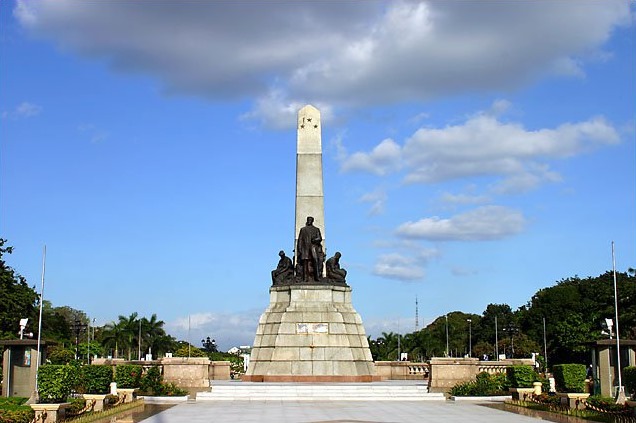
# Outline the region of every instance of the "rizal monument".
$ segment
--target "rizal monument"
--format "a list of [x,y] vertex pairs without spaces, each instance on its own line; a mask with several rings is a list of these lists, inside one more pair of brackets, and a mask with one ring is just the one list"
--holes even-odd
[[347,281],[347,271],[339,266],[341,254],[337,252],[326,260],[326,236],[324,206],[320,111],[308,104],[298,112],[295,220],[295,233],[293,258],[287,257],[284,251],[280,251],[278,266],[271,272],[270,303],[259,319],[249,366],[242,380],[250,382],[370,382],[378,380],[361,318],[352,305],[352,290]]

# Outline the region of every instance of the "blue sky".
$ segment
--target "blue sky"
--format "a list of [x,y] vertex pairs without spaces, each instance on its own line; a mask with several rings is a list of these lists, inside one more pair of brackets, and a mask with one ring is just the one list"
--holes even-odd
[[100,325],[136,311],[147,317],[156,312],[171,334],[185,339],[190,315],[192,342],[210,335],[224,348],[252,343],[258,317],[269,303],[270,270],[276,266],[278,250],[292,251],[294,238],[295,114],[304,104],[314,104],[322,113],[325,216],[329,252],[341,251],[356,307],[369,333],[414,331],[415,297],[419,298],[420,326],[451,310],[481,313],[490,302],[520,307],[539,289],[571,276],[596,276],[611,268],[611,241],[616,242],[618,271],[635,266],[635,220],[636,36],[633,1],[386,2],[92,1],[67,0],[1,1],[0,8],[0,235],[16,248],[8,263],[39,287],[43,245],[47,244],[46,300],[83,310]]

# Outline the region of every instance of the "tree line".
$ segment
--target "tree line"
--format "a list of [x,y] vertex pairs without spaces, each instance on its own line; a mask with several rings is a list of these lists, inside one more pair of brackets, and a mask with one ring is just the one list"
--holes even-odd
[[[532,353],[539,353],[542,357],[547,349],[548,364],[571,363],[589,363],[588,343],[611,336],[603,324],[606,318],[614,319],[614,291],[613,272],[609,271],[596,277],[581,278],[576,276],[560,280],[553,286],[541,289],[532,296],[526,304],[514,311],[508,304],[489,304],[481,315],[454,311],[438,317],[423,329],[402,335],[391,332],[384,333],[376,339],[368,338],[374,360],[399,360],[400,353],[408,353],[409,360],[416,361],[443,356],[466,356],[496,358],[496,354],[517,358],[530,357]],[[626,272],[617,272],[617,296],[620,327],[620,336],[625,339],[636,339],[636,272],[631,268]]]
[[[581,278],[577,276],[557,281],[555,285],[538,290],[525,304],[514,311],[508,304],[489,304],[481,315],[456,311],[438,317],[423,329],[408,334],[384,333],[376,339],[368,338],[373,360],[399,360],[401,352],[407,353],[410,360],[419,361],[438,356],[466,356],[496,358],[497,353],[516,358],[529,357],[532,352],[542,354],[546,350],[549,364],[590,362],[586,344],[609,336],[602,325],[606,318],[614,319],[614,296],[613,273],[607,272],[596,277]],[[171,351],[175,356],[219,354],[215,351],[202,351],[167,334],[164,329],[164,322],[154,314],[148,318],[134,314],[118,316],[117,320],[96,328],[84,312],[67,306],[55,307],[48,301],[43,301],[43,337],[59,345],[48,354],[51,359],[62,361],[73,359],[86,360],[88,355],[107,356],[136,359],[150,353],[156,358]],[[26,317],[32,322],[38,322],[39,296],[26,280],[5,263],[4,256],[13,250],[0,237],[0,339],[14,339],[18,337],[18,319]],[[617,272],[617,297],[620,323],[620,335],[625,339],[636,339],[636,271]]]

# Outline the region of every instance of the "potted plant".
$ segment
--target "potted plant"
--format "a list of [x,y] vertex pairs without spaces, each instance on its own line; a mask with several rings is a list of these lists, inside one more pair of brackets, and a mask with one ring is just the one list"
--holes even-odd
[[537,376],[533,367],[529,365],[517,365],[513,366],[506,367],[506,374],[511,386],[510,391],[514,400],[526,400],[532,397],[535,391],[534,384],[537,380]]
[[588,398],[590,394],[585,392],[585,381],[587,371],[585,365],[581,364],[561,364],[553,366],[553,372],[556,384],[557,394],[561,399],[562,404],[567,405],[571,408],[579,408],[579,406],[584,399]]
[[35,420],[42,419],[43,422],[52,422],[62,420],[65,416],[66,409],[70,404],[67,400],[71,392],[77,381],[78,373],[78,367],[69,364],[63,365],[49,365],[40,366],[37,377],[38,387],[38,403],[29,405],[32,407],[35,413]]
[[115,369],[115,381],[117,385],[117,392],[119,396],[125,395],[124,403],[132,402],[133,401],[140,386],[141,378],[143,370],[141,365],[118,365]]
[[87,401],[94,401],[93,411],[102,411],[110,395],[110,384],[113,380],[113,368],[109,365],[88,365],[80,368],[80,373],[78,391],[82,392],[83,398]]

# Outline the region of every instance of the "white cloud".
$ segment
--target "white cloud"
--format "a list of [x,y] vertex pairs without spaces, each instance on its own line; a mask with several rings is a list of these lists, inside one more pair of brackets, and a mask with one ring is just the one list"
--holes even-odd
[[535,1],[513,2],[407,1],[383,2],[244,2],[226,1],[204,2],[88,2],[80,0],[19,0],[13,12],[21,24],[35,34],[56,40],[59,44],[89,57],[103,58],[120,71],[142,73],[157,77],[169,91],[197,95],[215,99],[261,97],[254,111],[265,112],[270,90],[283,92],[288,105],[307,102],[346,106],[417,100],[466,91],[509,89],[548,73],[582,75],[585,61],[607,56],[600,50],[618,25],[630,25],[630,4],[622,0],[559,2]]
[[[590,151],[601,146],[616,144],[620,141],[620,135],[613,125],[600,116],[580,122],[562,124],[555,128],[526,129],[520,122],[504,122],[489,113],[479,113],[460,124],[438,128],[420,128],[402,146],[390,139],[384,140],[369,152],[358,152],[340,157],[342,171],[359,170],[381,175],[400,169],[406,169],[405,183],[431,183],[478,176],[494,176],[504,178],[492,187],[496,193],[519,192],[534,188],[542,183],[560,181],[562,177],[543,162],[552,159],[563,159]],[[510,107],[509,103],[500,100],[494,103],[492,110],[500,112]]]
[[359,201],[366,203],[371,203],[371,207],[369,211],[369,215],[372,216],[383,214],[385,210],[385,204],[387,200],[387,196],[386,192],[382,188],[377,190],[366,194],[360,197]]
[[389,254],[381,255],[378,259],[374,267],[373,272],[376,275],[391,279],[396,279],[404,281],[410,281],[424,278],[424,269],[415,259],[396,253]]
[[593,118],[583,122],[563,124],[553,129],[545,128],[534,130],[526,130],[522,124],[501,122],[494,117],[486,115],[481,115],[468,119],[464,124],[440,128],[421,128],[412,137],[407,140],[402,150],[402,154],[410,171],[406,177],[407,182],[435,182],[458,178],[481,175],[517,175],[523,173],[531,173],[540,176],[547,172],[546,165],[537,165],[536,160],[570,157],[590,150],[598,146],[618,143],[620,138],[615,128],[602,117]]
[[33,117],[39,115],[42,111],[42,107],[36,104],[27,101],[23,101],[23,102],[16,106],[14,110],[8,111],[3,111],[1,115],[3,119],[17,119],[28,118]]
[[209,336],[215,339],[221,349],[226,350],[233,346],[246,345],[251,345],[255,335],[259,316],[262,311],[252,310],[240,313],[215,313],[211,312],[195,313],[189,316],[185,316],[178,318],[171,322],[166,322],[166,331],[181,340],[187,340],[189,332],[190,337],[190,341],[194,346],[201,347],[200,340]]
[[401,161],[401,149],[399,145],[391,139],[385,139],[369,153],[357,152],[349,156],[342,162],[341,169],[344,171],[353,171],[353,170],[370,172],[379,175],[383,175],[399,169]]
[[438,241],[449,241],[453,240],[470,241],[495,240],[507,237],[523,231],[526,225],[526,221],[521,212],[501,206],[482,206],[468,212],[445,219],[438,217],[425,218],[415,222],[407,222],[399,226],[395,233],[400,237]]
[[444,193],[441,197],[441,201],[448,204],[457,205],[468,205],[483,204],[488,202],[492,200],[488,196],[480,195],[460,194]]

